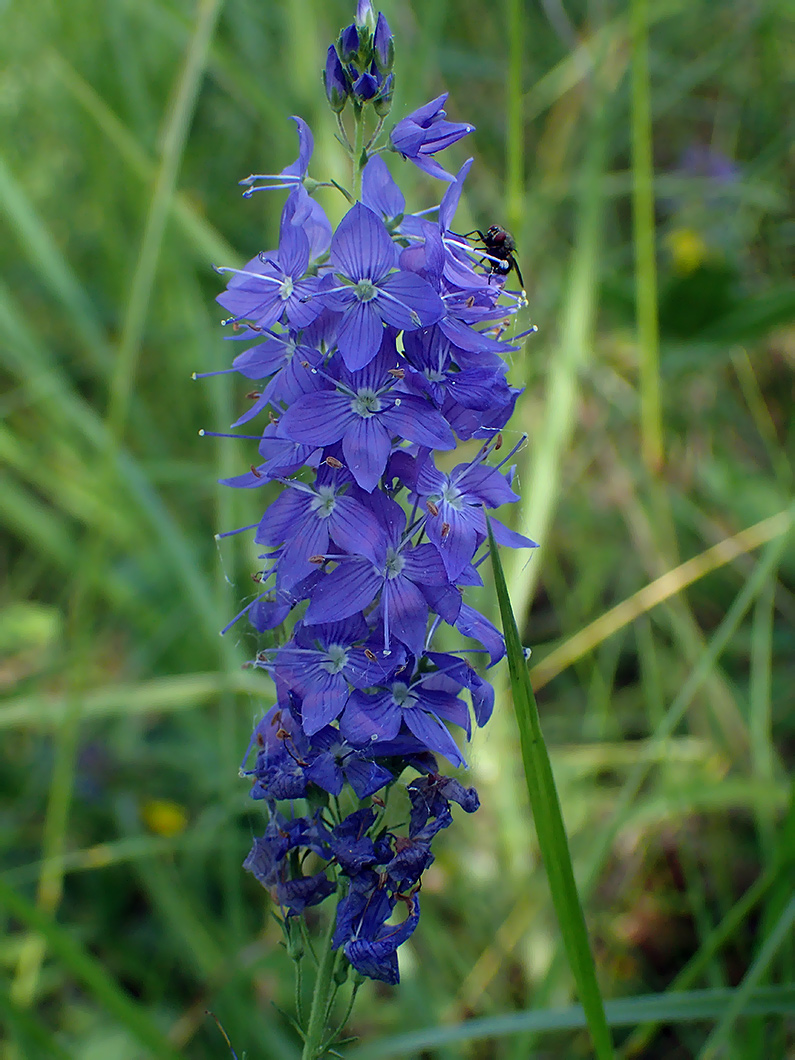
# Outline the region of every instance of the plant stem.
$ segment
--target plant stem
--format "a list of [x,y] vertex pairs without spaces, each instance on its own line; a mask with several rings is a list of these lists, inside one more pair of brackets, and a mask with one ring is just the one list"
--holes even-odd
[[353,154],[353,190],[356,201],[361,201],[362,173],[362,157],[364,153],[364,118],[363,109],[354,110],[355,124],[355,140]]
[[302,1060],[317,1060],[325,1051],[324,1043],[329,999],[333,984],[333,971],[335,963],[335,955],[331,945],[336,922],[335,912],[331,917],[320,955],[310,1013],[302,1055]]

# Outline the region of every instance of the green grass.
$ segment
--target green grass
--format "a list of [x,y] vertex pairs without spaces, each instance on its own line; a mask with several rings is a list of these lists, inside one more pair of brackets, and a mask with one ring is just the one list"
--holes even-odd
[[[525,388],[505,442],[530,435],[517,467],[522,500],[512,517],[542,548],[502,559],[533,679],[611,1033],[620,1057],[779,1060],[794,1050],[792,924],[795,571],[792,549],[795,327],[791,220],[793,17],[783,1],[726,2],[389,3],[383,4],[399,42],[395,116],[448,89],[450,119],[474,122],[477,134],[451,150],[451,167],[477,154],[459,215],[462,230],[503,222],[513,231],[531,305],[516,327],[540,326],[513,360],[512,380]],[[226,1056],[227,1046],[205,1009],[216,1013],[240,1057],[287,1060],[299,1051],[283,1011],[292,1009],[292,971],[259,886],[239,868],[262,818],[236,773],[253,722],[271,699],[267,681],[239,667],[262,645],[242,622],[221,639],[217,631],[251,597],[255,550],[243,535],[215,544],[213,533],[256,521],[267,498],[220,490],[215,481],[249,466],[248,450],[197,430],[224,430],[244,403],[245,380],[189,378],[228,364],[211,264],[233,264],[276,241],[280,196],[240,197],[236,180],[295,159],[293,114],[303,115],[317,136],[312,176],[345,178],[318,77],[327,44],[352,14],[349,3],[161,0],[11,3],[4,6],[0,39],[0,571],[0,792],[0,1018],[4,1060]],[[349,1028],[362,1040],[349,1054],[476,1060],[587,1056],[589,1047],[532,826],[505,670],[498,673],[498,711],[468,753],[483,808],[445,833],[424,886],[422,926],[401,954],[403,982],[394,992],[366,983]],[[695,144],[735,163],[728,181],[681,168],[680,159]],[[400,162],[393,169],[417,209],[437,201],[440,187]],[[169,835],[152,830],[151,802],[166,798],[185,810],[188,826]],[[327,190],[322,202],[336,222],[345,204]],[[478,601],[497,619],[493,588]]]

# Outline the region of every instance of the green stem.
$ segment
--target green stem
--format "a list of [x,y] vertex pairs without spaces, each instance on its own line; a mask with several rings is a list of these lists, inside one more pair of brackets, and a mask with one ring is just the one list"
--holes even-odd
[[360,108],[358,111],[354,110],[355,126],[355,138],[353,158],[353,190],[356,201],[361,201],[362,171],[362,159],[364,152],[364,118],[363,109]]
[[302,1060],[316,1060],[323,1055],[328,1005],[333,983],[333,973],[336,955],[331,945],[336,922],[336,915],[332,914],[320,957],[310,1013],[302,1055]]

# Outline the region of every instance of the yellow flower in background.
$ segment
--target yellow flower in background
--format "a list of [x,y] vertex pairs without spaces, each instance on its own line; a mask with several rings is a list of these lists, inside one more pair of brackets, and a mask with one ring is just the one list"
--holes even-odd
[[708,255],[708,247],[700,234],[692,229],[683,227],[674,229],[666,236],[666,243],[672,255],[675,272],[686,275],[692,272],[702,264]]
[[171,800],[152,799],[144,803],[141,812],[142,819],[150,831],[158,835],[168,838],[175,836],[184,831],[188,823],[188,815],[186,809],[181,805]]

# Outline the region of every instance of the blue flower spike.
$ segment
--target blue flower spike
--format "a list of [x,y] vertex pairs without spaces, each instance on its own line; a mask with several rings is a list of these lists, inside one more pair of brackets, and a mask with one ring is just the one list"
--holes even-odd
[[[323,79],[341,143],[351,156],[352,190],[308,178],[314,140],[308,125],[298,116],[299,158],[279,173],[254,175],[241,182],[247,191],[287,189],[276,249],[258,252],[242,269],[218,269],[230,278],[218,301],[230,315],[228,339],[241,344],[230,368],[244,377],[248,400],[232,428],[262,422],[252,435],[259,451],[247,470],[224,483],[243,490],[277,482],[281,490],[251,530],[258,553],[258,593],[226,628],[244,615],[259,634],[293,621],[291,633],[274,646],[273,635],[250,663],[270,679],[274,703],[255,727],[241,770],[267,820],[244,865],[279,905],[289,943],[291,920],[335,895],[334,948],[344,969],[394,986],[399,980],[398,951],[419,926],[421,877],[433,860],[432,842],[459,814],[478,810],[477,792],[441,770],[465,767],[463,745],[494,711],[494,690],[483,672],[506,652],[500,631],[466,601],[467,588],[482,585],[478,569],[487,552],[487,509],[494,537],[505,548],[534,549],[535,543],[491,514],[518,499],[509,462],[524,439],[506,456],[496,458],[519,392],[508,384],[505,358],[518,348],[506,340],[506,321],[527,303],[505,289],[506,279],[455,230],[455,214],[472,159],[450,175],[435,158],[475,128],[446,120],[444,93],[397,123],[388,138],[381,132],[394,85],[395,44],[387,19],[366,0],[358,0],[354,20],[328,49]],[[391,150],[450,185],[438,205],[426,204],[412,214],[384,158]],[[350,206],[334,231],[315,193],[333,186],[344,193]],[[474,438],[481,446],[465,463],[435,456]],[[455,629],[461,648],[441,652],[433,644],[442,622]],[[323,1028],[306,1027],[304,1056],[320,1056]],[[386,813],[393,790],[401,788],[412,812]],[[316,991],[332,990],[323,978],[332,960],[320,961]],[[485,660],[477,670],[467,655]]]

